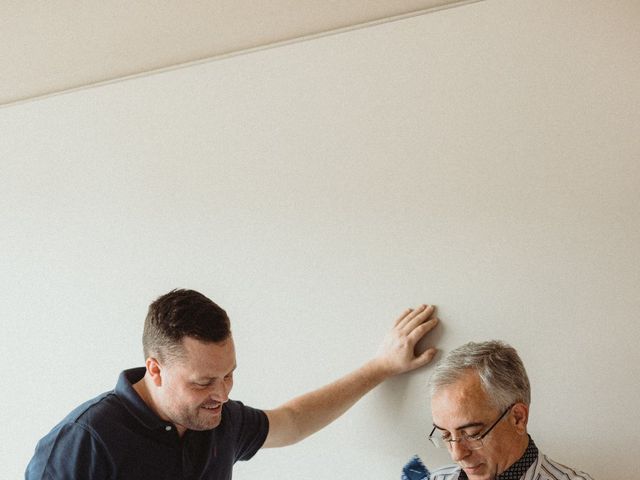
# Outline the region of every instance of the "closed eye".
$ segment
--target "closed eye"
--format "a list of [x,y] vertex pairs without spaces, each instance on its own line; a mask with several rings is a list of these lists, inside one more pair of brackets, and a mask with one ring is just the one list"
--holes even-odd
[[[459,434],[458,438],[461,438],[476,439],[481,436],[481,432],[476,433],[472,434],[469,434],[462,430]],[[450,433],[448,432],[443,432],[441,435],[441,439],[444,441],[450,441],[452,438]]]

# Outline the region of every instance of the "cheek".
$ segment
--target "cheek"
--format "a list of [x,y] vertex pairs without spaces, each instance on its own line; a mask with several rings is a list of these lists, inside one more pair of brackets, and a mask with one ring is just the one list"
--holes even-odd
[[494,468],[498,466],[500,462],[500,459],[503,459],[505,455],[504,451],[499,445],[495,445],[490,448],[485,449],[483,456],[487,464]]
[[208,400],[209,396],[207,390],[195,390],[193,391],[186,392],[184,399],[185,403],[192,405],[198,406]]
[[202,403],[202,399],[205,395],[203,392],[195,391],[186,387],[174,389],[172,403],[177,406],[193,406],[191,405]]

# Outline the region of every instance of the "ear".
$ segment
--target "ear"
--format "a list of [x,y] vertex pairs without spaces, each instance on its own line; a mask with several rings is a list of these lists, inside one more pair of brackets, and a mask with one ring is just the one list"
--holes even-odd
[[153,383],[158,387],[162,386],[162,369],[160,364],[158,360],[152,357],[147,358],[145,363],[147,372]]
[[513,424],[519,434],[522,435],[526,434],[527,430],[528,417],[529,409],[528,405],[521,403],[516,403],[512,408],[512,412]]

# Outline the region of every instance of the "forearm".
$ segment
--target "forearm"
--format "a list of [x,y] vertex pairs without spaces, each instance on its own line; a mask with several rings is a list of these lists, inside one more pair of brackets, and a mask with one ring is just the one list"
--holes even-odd
[[298,442],[321,429],[336,419],[344,413],[367,393],[393,374],[380,359],[372,359],[356,370],[333,382],[318,389],[294,398],[274,410],[266,411],[270,421],[270,431],[266,441],[264,447],[277,447],[289,445]]
[[368,392],[389,377],[417,368],[431,361],[436,352],[436,348],[430,348],[420,353],[416,353],[415,348],[418,341],[437,324],[438,320],[434,315],[434,307],[422,305],[415,309],[407,309],[396,321],[393,328],[386,338],[378,355],[361,367],[336,381],[319,389],[295,398],[275,409],[266,412],[269,420],[269,431],[264,447],[278,447],[293,444],[316,432],[340,416]]

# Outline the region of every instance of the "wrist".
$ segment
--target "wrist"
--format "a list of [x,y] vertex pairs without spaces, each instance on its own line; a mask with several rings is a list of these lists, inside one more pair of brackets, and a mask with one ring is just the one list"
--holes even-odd
[[376,383],[380,383],[398,373],[391,362],[389,360],[382,357],[377,357],[368,361],[363,367],[367,372],[367,376],[371,377]]

